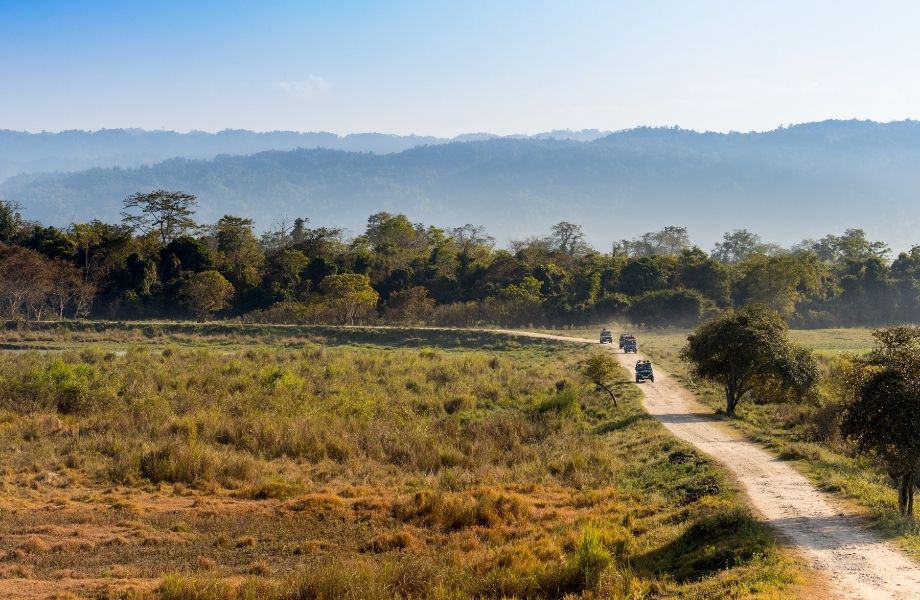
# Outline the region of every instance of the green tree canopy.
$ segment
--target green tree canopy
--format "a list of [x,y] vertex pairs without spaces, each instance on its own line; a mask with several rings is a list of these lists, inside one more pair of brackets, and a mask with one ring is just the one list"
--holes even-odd
[[725,413],[733,417],[739,402],[759,381],[773,380],[805,391],[816,383],[818,376],[817,364],[811,353],[792,344],[788,338],[788,326],[778,313],[763,305],[751,305],[740,309],[728,311],[697,328],[689,337],[681,356],[690,364],[695,375],[719,383],[724,389],[726,401]]
[[197,202],[196,196],[179,191],[170,191],[158,189],[148,193],[136,193],[126,198],[123,202],[122,220],[124,224],[143,234],[154,233],[159,237],[161,244],[165,245],[178,236],[188,233],[197,226],[192,216]]
[[219,272],[211,270],[193,274],[183,292],[185,305],[198,319],[203,320],[208,318],[227,307],[234,293],[234,287]]
[[745,229],[737,229],[724,234],[722,242],[716,243],[712,253],[713,258],[723,263],[732,264],[742,261],[755,254],[764,254],[768,255],[775,254],[778,247],[772,244],[763,243],[760,236]]
[[320,287],[328,304],[333,310],[341,324],[354,324],[356,319],[375,307],[379,297],[378,293],[371,287],[368,275],[352,273],[345,273],[326,276],[321,282]]
[[14,241],[18,235],[23,223],[19,205],[9,201],[4,200],[0,200],[0,243],[4,243],[8,244]]
[[220,265],[223,271],[228,275],[228,279],[237,287],[252,286],[259,282],[259,277],[264,260],[264,252],[253,232],[253,220],[229,215],[224,215],[215,226],[215,234]]
[[605,390],[609,395],[615,407],[618,406],[616,396],[609,386],[609,382],[614,379],[619,368],[616,360],[611,357],[609,353],[599,353],[591,356],[585,363],[582,370],[583,374],[588,381],[595,385],[598,390]]
[[160,250],[160,268],[159,273],[162,281],[166,282],[181,276],[182,272],[200,272],[214,269],[214,261],[211,253],[201,240],[185,235],[175,238]]

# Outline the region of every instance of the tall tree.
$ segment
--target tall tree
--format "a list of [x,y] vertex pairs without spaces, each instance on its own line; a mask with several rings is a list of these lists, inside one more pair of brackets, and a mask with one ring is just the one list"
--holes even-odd
[[733,298],[737,304],[760,303],[768,306],[786,316],[793,314],[798,303],[810,296],[819,296],[824,293],[829,272],[827,266],[820,262],[813,253],[768,256],[756,254],[739,264],[738,279],[734,282]]
[[126,198],[123,202],[122,222],[143,234],[155,232],[164,246],[177,237],[193,230],[196,226],[193,216],[197,201],[196,195],[181,192],[158,189],[148,193],[136,193]]
[[723,241],[716,244],[711,254],[713,258],[723,263],[732,264],[742,261],[755,253],[765,253],[764,251],[768,246],[762,243],[760,236],[745,229],[737,229],[723,234]]
[[47,295],[50,289],[51,283],[49,260],[36,251],[18,246],[7,246],[0,244],[0,302],[7,316],[14,319],[24,314],[26,318],[30,317],[40,319],[46,306]]
[[811,242],[811,248],[822,261],[834,263],[841,263],[848,260],[863,260],[871,258],[885,259],[890,252],[889,246],[882,242],[872,242],[867,239],[865,232],[861,229],[852,228],[847,230],[840,236],[828,235],[816,242]]
[[622,240],[619,244],[614,246],[613,254],[637,257],[662,256],[675,256],[691,246],[687,228],[678,226],[667,226],[659,230],[642,234],[639,238],[631,240]]
[[16,203],[4,200],[0,200],[0,243],[12,243],[18,235],[23,225],[23,221],[20,213],[21,207]]
[[263,250],[253,232],[253,221],[249,219],[226,215],[216,223],[215,232],[221,265],[229,275],[229,279],[236,287],[251,286],[257,284],[264,257]]
[[51,307],[56,312],[58,319],[63,319],[66,311],[70,309],[72,315],[76,317],[84,316],[89,313],[96,290],[94,284],[86,280],[84,273],[71,263],[55,259],[50,266],[50,284],[48,292],[48,300]]
[[582,256],[588,253],[591,249],[587,242],[581,225],[576,224],[566,221],[562,221],[553,226],[551,232],[549,239],[549,243],[552,249],[558,252],[571,256]]
[[90,266],[92,258],[92,252],[95,246],[98,245],[102,238],[102,229],[95,224],[101,224],[98,220],[90,223],[75,223],[71,225],[69,234],[81,256],[81,264],[84,280],[89,280]]

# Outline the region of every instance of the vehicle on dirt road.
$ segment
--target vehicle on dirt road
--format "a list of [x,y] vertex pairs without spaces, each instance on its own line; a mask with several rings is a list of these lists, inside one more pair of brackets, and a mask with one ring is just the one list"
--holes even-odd
[[631,338],[634,339],[634,335],[626,333],[622,333],[619,337],[619,348],[622,349],[626,340]]
[[651,363],[649,360],[640,360],[636,362],[635,369],[635,380],[637,384],[643,381],[647,381],[654,382],[654,375]]
[[625,353],[637,353],[638,347],[635,337],[630,336],[624,340],[621,347]]
[[607,328],[603,328],[600,333],[600,337],[599,341],[601,344],[608,343],[612,344],[613,340],[612,334]]

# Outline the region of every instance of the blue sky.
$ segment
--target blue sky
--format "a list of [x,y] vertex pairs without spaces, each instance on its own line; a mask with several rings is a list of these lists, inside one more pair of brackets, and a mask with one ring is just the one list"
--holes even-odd
[[227,128],[389,132],[451,135],[463,132],[532,133],[557,128],[619,129],[639,125],[674,125],[703,130],[749,130],[827,118],[870,118],[883,121],[920,117],[920,37],[916,33],[920,4],[915,2],[779,1],[618,1],[320,2],[173,2],[0,0],[0,128],[34,131],[123,127],[217,130]]

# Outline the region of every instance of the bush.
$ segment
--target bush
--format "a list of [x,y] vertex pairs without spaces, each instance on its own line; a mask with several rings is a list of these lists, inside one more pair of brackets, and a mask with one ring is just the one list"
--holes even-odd
[[397,520],[407,522],[420,522],[430,526],[436,526],[448,531],[477,526],[492,527],[507,523],[520,521],[529,517],[530,511],[526,503],[518,496],[484,490],[479,490],[473,493],[419,492],[411,497],[397,501],[392,508],[392,514]]
[[631,322],[641,325],[670,325],[688,327],[698,324],[703,317],[716,309],[714,303],[696,290],[679,289],[650,291],[634,298],[626,313]]
[[220,462],[216,452],[198,443],[193,442],[189,443],[172,442],[143,454],[140,461],[140,471],[142,475],[154,483],[161,482],[193,484],[205,481],[213,481],[217,476]]
[[483,307],[479,302],[472,301],[444,304],[436,306],[431,318],[432,324],[440,326],[452,326],[457,327],[478,325],[483,322]]
[[540,404],[537,409],[540,414],[553,413],[569,417],[578,418],[582,414],[579,397],[577,392],[572,386],[566,386],[561,390],[554,393]]
[[293,497],[303,492],[304,488],[302,485],[291,482],[281,477],[273,476],[264,479],[253,485],[244,488],[233,495],[240,498],[245,498],[257,500],[276,499],[285,499]]
[[611,563],[613,559],[608,549],[604,546],[600,532],[595,527],[587,527],[582,534],[582,539],[576,551],[565,564],[547,574],[546,581],[542,587],[554,597],[560,597],[570,594],[579,594],[585,591],[597,588],[602,574]]
[[32,371],[30,379],[33,394],[42,406],[53,407],[63,413],[68,414],[88,411],[91,407],[92,401],[90,386],[93,370],[90,365],[82,364],[72,364],[58,359],[43,367]]

